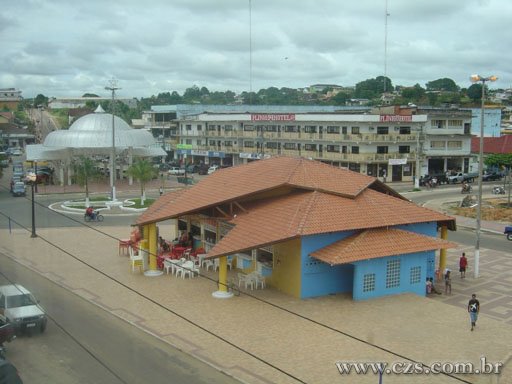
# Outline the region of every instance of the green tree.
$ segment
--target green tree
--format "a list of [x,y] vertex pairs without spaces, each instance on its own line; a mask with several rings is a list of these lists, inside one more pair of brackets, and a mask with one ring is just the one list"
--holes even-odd
[[475,84],[477,83],[473,84],[467,89],[467,96],[474,102],[481,100],[482,92],[482,85],[480,84]]
[[154,168],[152,163],[146,159],[142,158],[135,161],[127,170],[128,174],[134,178],[139,181],[141,189],[141,205],[143,205],[146,198],[145,193],[145,184],[153,179],[157,174],[157,170]]
[[74,174],[77,182],[80,186],[85,187],[85,203],[86,207],[89,207],[89,182],[99,179],[101,175],[99,171],[96,166],[95,162],[90,158],[85,156],[81,156],[74,160]]
[[99,97],[98,95],[90,93],[86,93],[82,95],[83,98],[88,97]]
[[412,87],[404,87],[401,91],[401,96],[407,101],[418,102],[424,98],[425,96],[425,89],[420,86],[419,84],[416,84]]
[[388,92],[393,91],[393,86],[391,81],[389,78],[382,76],[378,76],[378,77],[360,82],[356,84],[354,97],[359,98],[374,99],[379,97],[384,91],[384,88]]
[[48,104],[48,97],[45,96],[41,94],[39,94],[35,97],[34,102],[34,107],[41,106],[45,106],[45,108]]
[[426,84],[426,89],[429,91],[441,91],[458,92],[459,88],[453,80],[448,78],[442,78],[437,80],[431,81]]

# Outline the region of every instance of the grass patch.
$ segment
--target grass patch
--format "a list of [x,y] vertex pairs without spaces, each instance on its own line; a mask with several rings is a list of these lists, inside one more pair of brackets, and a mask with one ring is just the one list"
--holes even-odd
[[[482,202],[481,216],[482,220],[496,221],[501,222],[512,222],[512,207],[509,207],[507,203],[507,199],[487,199]],[[462,207],[458,207],[456,206],[449,209],[450,213],[461,216],[476,218],[476,207],[472,208]]]
[[128,206],[131,208],[141,209],[142,208],[147,208],[156,200],[154,199],[145,199],[143,206],[141,203],[141,199],[139,198],[136,198],[128,200],[132,202],[135,204]]

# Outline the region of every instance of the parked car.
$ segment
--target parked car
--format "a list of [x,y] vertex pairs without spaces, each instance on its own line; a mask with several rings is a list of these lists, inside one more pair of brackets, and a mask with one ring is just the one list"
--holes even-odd
[[195,164],[190,164],[186,166],[186,172],[189,173],[197,173],[199,171],[200,167],[199,165]]
[[209,166],[205,164],[203,164],[199,167],[198,174],[201,175],[207,175],[208,173]]
[[41,332],[45,331],[47,323],[47,318],[44,310],[29,290],[19,284],[12,284],[0,286],[0,311],[5,316],[6,320],[13,324],[17,333],[28,330],[37,329]]
[[213,165],[209,167],[207,173],[208,175],[213,173],[220,167],[217,165]]
[[168,174],[171,175],[184,175],[185,173],[185,168],[175,167],[170,167],[168,171]]
[[12,194],[14,197],[25,196],[26,196],[26,188],[24,183],[20,181],[16,182],[15,182],[12,188]]
[[495,181],[500,180],[502,179],[502,175],[500,173],[496,172],[492,172],[490,173],[486,173],[482,175],[482,181]]
[[4,384],[23,384],[23,382],[19,375],[18,371],[12,363],[5,359],[0,358],[0,383]]

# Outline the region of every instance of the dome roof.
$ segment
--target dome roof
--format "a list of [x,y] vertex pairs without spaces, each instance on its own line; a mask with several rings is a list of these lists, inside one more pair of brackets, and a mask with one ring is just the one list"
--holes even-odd
[[67,130],[60,130],[51,132],[44,140],[43,146],[50,150],[53,147],[64,148],[112,148],[112,123],[114,119],[114,145],[118,151],[129,148],[154,146],[156,143],[150,132],[131,128],[125,121],[118,117],[104,112],[100,107],[94,113],[83,116],[75,121]]

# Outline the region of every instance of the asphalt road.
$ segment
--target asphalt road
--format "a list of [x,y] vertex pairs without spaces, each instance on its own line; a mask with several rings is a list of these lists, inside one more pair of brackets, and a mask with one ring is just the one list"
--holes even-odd
[[13,261],[0,253],[0,284],[7,284],[13,281],[20,283],[33,292],[50,317],[45,334],[34,333],[32,336],[22,335],[7,345],[7,358],[13,362],[25,383],[77,384],[82,383],[181,383],[185,384],[216,383],[239,383],[236,380],[197,360],[101,309],[39,275]]

